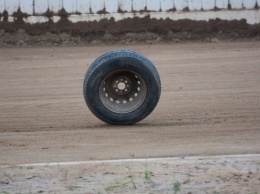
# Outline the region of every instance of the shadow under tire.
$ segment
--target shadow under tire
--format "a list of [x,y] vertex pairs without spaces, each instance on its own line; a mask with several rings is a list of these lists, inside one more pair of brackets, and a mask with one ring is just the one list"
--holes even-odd
[[90,66],[85,75],[85,78],[83,84],[83,92],[85,101],[90,110],[96,117],[105,122],[110,124],[121,125],[133,124],[140,121],[149,115],[155,108],[159,100],[161,92],[161,87],[160,76],[153,63],[143,55],[137,52],[129,50],[115,50],[108,52],[96,59]]

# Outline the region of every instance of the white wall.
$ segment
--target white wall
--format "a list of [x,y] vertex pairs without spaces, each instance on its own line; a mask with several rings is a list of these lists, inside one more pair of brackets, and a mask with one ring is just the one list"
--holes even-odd
[[215,5],[216,7],[215,0],[202,0],[202,9],[205,10],[210,10],[214,9]]
[[34,10],[36,14],[42,14],[46,12],[48,10],[49,6],[48,0],[42,0],[40,1],[34,1]]
[[[250,23],[259,23],[260,18],[259,14],[259,10],[254,10],[256,3],[260,6],[260,0],[0,0],[0,13],[6,10],[10,16],[10,21],[12,21],[11,15],[19,9],[23,12],[33,16],[27,19],[36,22],[40,22],[40,18],[44,18],[39,16],[45,13],[48,9],[55,14],[58,15],[58,11],[64,8],[71,16],[75,21],[78,20],[84,21],[89,20],[97,20],[100,18],[108,18],[114,16],[121,18],[126,18],[126,13],[139,17],[143,17],[145,9],[150,14],[151,13],[168,16],[171,18],[176,18],[180,15],[184,16],[189,12],[194,15],[194,18],[202,18],[207,19],[207,15],[215,15],[219,15],[221,11],[214,11],[215,8],[220,8],[223,14],[233,14],[232,11],[239,11],[237,19],[241,19],[242,15],[248,17],[244,11],[249,10],[251,15],[255,18],[250,19]],[[232,10],[227,13],[229,3],[230,3]],[[119,15],[118,10],[125,12],[123,16]],[[174,9],[178,10],[176,12],[168,11]],[[104,8],[108,14],[104,15]],[[80,13],[83,15],[75,15],[75,13]],[[55,16],[55,20],[57,20],[59,16]],[[207,10],[213,13],[208,14]],[[215,19],[209,16],[208,19]],[[142,14],[137,12],[142,11]],[[96,14],[100,12],[97,16]]]
[[202,0],[191,0],[189,1],[188,2],[188,7],[190,11],[196,11],[194,10],[198,11],[202,9]]
[[91,8],[90,4],[90,0],[77,0],[76,7],[77,5],[76,9],[77,11],[84,14],[89,13],[90,13],[90,6]]
[[[230,2],[231,8],[234,9],[242,9],[243,8],[243,0],[229,0]],[[249,0],[244,0],[244,1],[248,1]]]
[[229,2],[225,0],[216,0],[216,7],[220,9],[227,9],[228,8],[228,4]]
[[[19,4],[21,11],[24,13],[28,13],[26,14],[32,15],[33,13],[33,0],[20,0],[20,6]],[[9,0],[5,0],[6,2]]]
[[20,7],[22,12],[29,14],[29,15],[33,14],[38,15],[46,12],[48,8],[56,14],[62,7],[69,13],[73,13],[77,12],[84,13],[90,13],[90,8],[93,14],[103,10],[105,8],[108,13],[116,13],[119,8],[123,11],[129,12],[136,11],[143,11],[146,7],[147,11],[164,11],[171,10],[174,8],[179,11],[187,8],[191,11],[196,10],[211,10],[216,7],[222,9],[228,9],[228,3],[230,2],[232,9],[240,9],[244,8],[249,9],[253,9],[258,1],[260,7],[260,0],[0,0],[0,12],[7,10],[10,16]]
[[146,6],[146,0],[132,0],[132,10],[135,11],[140,11],[145,10]]
[[131,12],[132,10],[132,0],[118,0],[118,6],[121,11],[126,12]]
[[118,0],[105,0],[105,4],[106,12],[110,13],[114,13],[118,12]]
[[63,5],[63,1],[62,3],[63,0],[50,0],[48,1],[49,5],[49,10],[54,13],[58,13],[58,11],[62,9]]
[[[97,13],[99,11],[103,10],[105,6],[105,1],[103,0],[91,0],[90,3],[91,10],[93,13]],[[66,0],[62,0],[64,1]]]
[[184,9],[188,7],[188,0],[174,0],[174,5],[176,9],[176,10],[181,11]]
[[162,11],[172,10],[174,7],[174,1],[172,0],[161,0],[160,3],[160,7]]
[[160,6],[161,8],[160,1],[161,0],[150,0],[146,1],[146,6],[147,10],[152,11],[160,11]]
[[19,0],[8,0],[10,1],[5,1],[5,7],[3,7],[10,15],[17,11],[19,7]]
[[251,9],[255,7],[256,1],[257,0],[244,0],[243,3],[244,8],[249,9]]

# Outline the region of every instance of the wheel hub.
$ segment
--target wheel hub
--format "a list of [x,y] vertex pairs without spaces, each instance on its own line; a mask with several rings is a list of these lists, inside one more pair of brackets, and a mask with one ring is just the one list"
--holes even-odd
[[120,76],[118,77],[114,80],[112,85],[113,89],[113,92],[117,95],[124,95],[128,94],[131,90],[132,86],[132,82],[131,81],[128,77],[124,76]]
[[123,70],[119,70],[111,73],[103,80],[99,90],[99,94],[101,101],[106,108],[116,113],[128,113],[133,111],[140,107],[146,98],[147,88],[146,84],[141,76],[136,73],[132,71]]

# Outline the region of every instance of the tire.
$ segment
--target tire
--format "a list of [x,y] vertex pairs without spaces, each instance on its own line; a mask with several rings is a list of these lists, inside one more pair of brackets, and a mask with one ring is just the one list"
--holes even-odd
[[128,50],[115,50],[104,54],[95,60],[90,66],[85,75],[83,86],[83,91],[85,102],[93,114],[101,120],[109,124],[122,125],[134,124],[148,116],[155,108],[159,100],[161,92],[161,87],[160,76],[153,63],[143,55],[137,52]]

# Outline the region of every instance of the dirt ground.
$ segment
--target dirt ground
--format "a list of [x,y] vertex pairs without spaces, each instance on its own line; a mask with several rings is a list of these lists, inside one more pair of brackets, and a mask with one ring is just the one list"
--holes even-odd
[[[13,192],[19,193],[19,184],[14,184],[11,190],[12,182],[21,183],[25,167],[18,167],[13,165],[23,164],[78,161],[111,160],[111,159],[175,157],[252,154],[260,154],[260,41],[248,41],[246,42],[232,42],[202,43],[124,45],[75,47],[15,48],[0,48],[0,166],[0,191]],[[141,52],[153,61],[159,71],[163,85],[161,98],[159,104],[150,116],[136,125],[128,126],[119,126],[107,125],[94,117],[85,104],[82,92],[82,84],[85,72],[93,60],[106,51],[120,48],[133,49]],[[208,193],[218,192],[223,193],[259,193],[259,161],[259,157],[253,160],[256,167],[248,170],[249,178],[245,181],[239,178],[232,187],[221,187],[215,191],[209,186]],[[160,184],[150,185],[151,181],[141,193],[155,193],[160,191]],[[193,191],[189,190],[181,192],[199,193],[201,182],[193,183]],[[48,191],[42,189],[30,191],[29,187],[21,193],[39,193]],[[63,187],[68,192],[77,193],[75,184],[73,188]],[[105,166],[94,166],[90,172],[98,171]],[[103,191],[125,193],[120,186],[119,190]],[[155,174],[162,170],[156,171],[151,163],[151,171]],[[83,190],[92,193],[97,193],[102,190]],[[111,167],[107,167],[103,172],[111,173]],[[240,190],[246,185],[252,189],[246,190]],[[128,193],[138,193],[138,190],[132,190]],[[181,184],[185,182],[185,178],[180,178]],[[243,168],[236,173],[244,173]],[[113,184],[113,177],[110,182],[106,184]],[[50,179],[46,174],[41,176]],[[55,172],[52,177],[57,179]],[[139,171],[133,168],[133,173]],[[36,179],[37,185],[41,181]],[[222,169],[224,173],[228,169]],[[65,170],[64,175],[69,173]]]
[[85,194],[126,193],[155,194],[153,193],[192,194],[228,194],[232,193],[251,194],[257,194],[260,190],[260,155],[244,155],[242,156],[201,157],[153,159],[136,160],[84,162],[77,164],[71,164],[49,163],[37,165],[9,166],[2,166],[0,171],[2,192],[1,194],[12,193],[60,193],[64,194],[77,193]]

